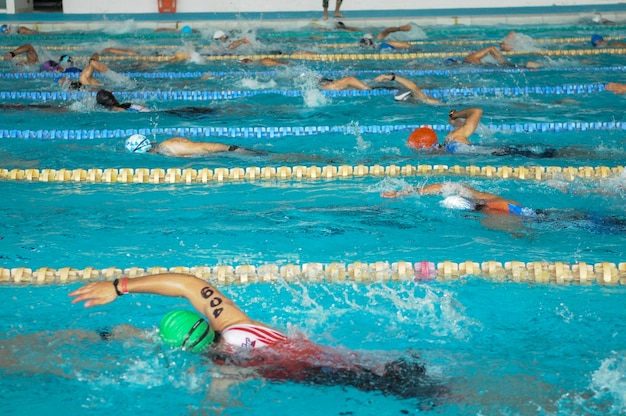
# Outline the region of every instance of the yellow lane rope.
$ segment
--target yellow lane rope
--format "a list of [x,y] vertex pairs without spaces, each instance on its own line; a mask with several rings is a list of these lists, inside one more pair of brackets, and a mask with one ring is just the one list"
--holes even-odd
[[[413,45],[451,45],[455,46],[472,45],[499,44],[503,39],[476,39],[474,40],[436,40],[408,41]],[[590,36],[582,37],[548,38],[533,39],[533,43],[544,44],[550,43],[563,44],[582,42],[590,42]],[[182,45],[133,45],[131,49],[140,50],[155,50],[173,48],[182,48]],[[44,50],[83,50],[87,48],[84,45],[80,46],[67,46],[44,45],[37,48]],[[318,44],[317,47],[328,48],[335,48],[358,47],[358,42],[350,43],[338,43]],[[198,45],[199,48],[210,49],[215,49],[214,45]],[[21,45],[13,46],[8,45],[2,48],[14,50]],[[619,37],[603,37],[608,41],[619,40]]]
[[[500,44],[503,39],[484,39],[480,40],[458,40],[410,41],[407,43],[414,45],[452,45],[456,46],[471,45]],[[584,37],[550,38],[538,39],[533,39],[533,43],[543,44],[552,43],[561,44],[582,42],[589,43],[591,36],[586,36]],[[359,42],[353,42],[351,43],[347,43],[321,44],[316,46],[326,48],[338,48],[355,47],[359,46]],[[605,40],[609,41],[622,39],[618,37],[604,37]],[[381,42],[385,41],[383,38]]]
[[572,181],[577,178],[598,179],[621,174],[624,170],[624,166],[609,167],[605,166],[560,167],[556,166],[501,166],[419,165],[377,165],[305,166],[253,167],[216,168],[212,169],[206,168],[197,169],[189,168],[111,168],[101,169],[97,168],[59,169],[0,169],[0,180],[7,181],[38,182],[77,182],[100,183],[145,183],[160,184],[185,183],[183,184],[239,181],[278,180],[297,180],[342,179],[364,177],[435,175],[446,176],[467,176],[506,179],[539,180],[559,179]]
[[[277,55],[273,54],[243,55],[207,55],[203,57],[210,61],[221,61],[250,59],[254,61],[264,58],[287,59],[314,61],[334,61],[357,60],[406,60],[436,58],[444,58],[456,56],[465,56],[468,52],[423,52],[405,53],[401,52],[393,53],[354,53],[344,54],[301,53]],[[626,54],[626,48],[598,48],[594,49],[554,50],[519,51],[502,52],[503,55],[529,55],[552,56],[577,56],[600,55],[621,55]],[[99,60],[107,62],[132,60],[137,61],[149,61],[162,62],[171,60],[175,56],[159,56],[125,55],[123,56],[101,56]],[[73,58],[88,60],[89,56],[79,56]]]
[[499,262],[494,260],[479,262],[469,260],[459,263],[447,260],[436,263],[426,261],[414,263],[403,261],[394,262],[380,261],[372,263],[358,262],[347,264],[337,262],[326,264],[320,263],[288,264],[284,265],[266,264],[257,267],[253,265],[186,266],[141,268],[135,267],[123,269],[115,267],[100,269],[89,267],[82,269],[67,267],[56,269],[44,267],[34,270],[25,267],[11,268],[0,268],[0,284],[39,285],[61,284],[99,280],[111,280],[125,276],[135,277],[156,273],[189,273],[203,279],[222,285],[273,282],[279,280],[290,282],[327,282],[334,283],[349,282],[370,283],[392,281],[452,281],[472,276],[496,282],[507,282],[567,285],[588,285],[595,284],[613,286],[626,284],[626,263],[601,262],[596,264],[539,261],[527,262],[515,261]]

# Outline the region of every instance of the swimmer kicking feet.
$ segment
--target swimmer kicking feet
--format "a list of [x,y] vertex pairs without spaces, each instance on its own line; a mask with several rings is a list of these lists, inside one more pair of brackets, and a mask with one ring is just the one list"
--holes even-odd
[[266,152],[248,149],[235,145],[231,145],[214,142],[195,142],[183,137],[176,137],[165,140],[159,143],[152,142],[144,135],[136,134],[129,137],[125,142],[125,147],[128,152],[133,153],[149,153],[172,157],[179,157],[183,158],[198,157],[219,153],[226,153],[230,152],[245,155],[263,155],[267,154]]

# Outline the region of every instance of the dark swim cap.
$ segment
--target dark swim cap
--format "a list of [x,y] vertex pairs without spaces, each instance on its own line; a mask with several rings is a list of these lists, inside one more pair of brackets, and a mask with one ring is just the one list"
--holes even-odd
[[103,106],[108,108],[116,106],[117,107],[121,106],[120,105],[120,104],[111,91],[103,90],[98,91],[98,92],[96,96],[96,100],[98,104],[103,105]]
[[210,345],[214,340],[215,336],[215,332],[204,318],[193,312],[185,310],[176,310],[168,313],[161,319],[159,334],[164,343],[171,346],[194,352],[200,352]]

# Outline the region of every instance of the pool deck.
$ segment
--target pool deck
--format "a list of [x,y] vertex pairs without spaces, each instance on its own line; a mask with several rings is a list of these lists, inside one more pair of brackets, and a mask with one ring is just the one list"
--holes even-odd
[[[513,25],[518,26],[548,24],[579,24],[583,22],[592,23],[594,17],[608,20],[620,24],[626,21],[626,3],[617,3],[613,5],[528,7],[435,9],[395,10],[349,10],[345,12],[346,17],[341,20],[351,25],[393,25],[413,22],[422,26],[489,25]],[[299,27],[322,22],[321,11],[305,12],[225,13],[137,13],[115,14],[70,14],[58,12],[39,12],[4,15],[4,22],[32,26],[41,31],[82,30],[98,30],[110,27],[112,23],[132,22],[139,28],[176,27],[187,25],[198,28],[219,26],[225,28],[241,28],[243,21],[248,27],[265,28]]]

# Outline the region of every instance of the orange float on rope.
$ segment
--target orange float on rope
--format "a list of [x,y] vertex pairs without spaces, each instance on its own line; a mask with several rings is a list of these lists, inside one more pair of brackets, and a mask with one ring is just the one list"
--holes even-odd
[[436,133],[431,128],[426,126],[423,126],[414,130],[409,137],[407,144],[409,147],[417,149],[430,148],[439,142]]
[[176,0],[158,0],[158,7],[159,13],[175,13],[176,11]]

